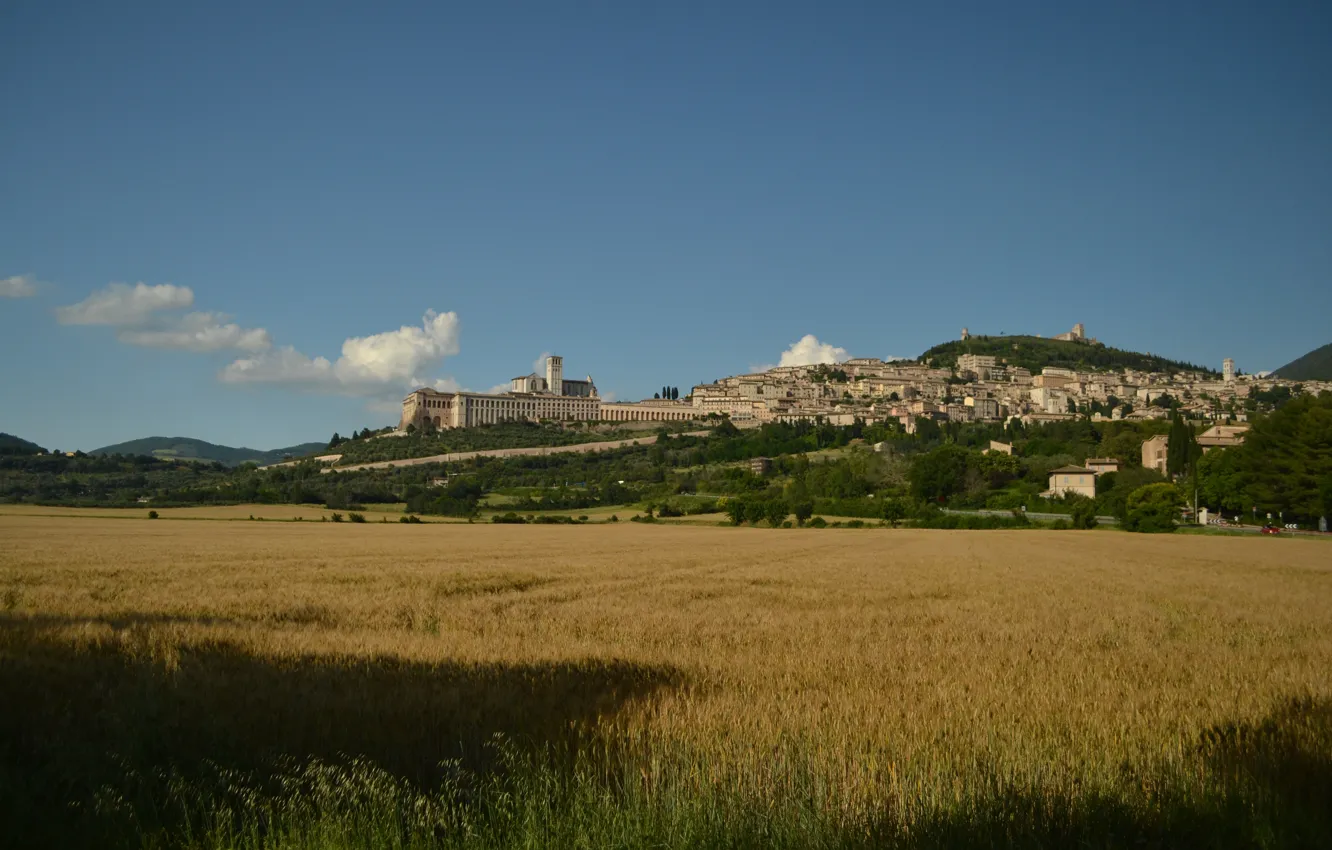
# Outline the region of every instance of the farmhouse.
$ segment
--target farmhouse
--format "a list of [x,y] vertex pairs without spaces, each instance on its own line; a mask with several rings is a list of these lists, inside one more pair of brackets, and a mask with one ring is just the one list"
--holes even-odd
[[1051,471],[1049,481],[1049,489],[1046,495],[1056,498],[1072,494],[1082,495],[1088,498],[1095,498],[1095,482],[1097,473],[1093,470],[1084,467],[1070,466],[1064,466]]

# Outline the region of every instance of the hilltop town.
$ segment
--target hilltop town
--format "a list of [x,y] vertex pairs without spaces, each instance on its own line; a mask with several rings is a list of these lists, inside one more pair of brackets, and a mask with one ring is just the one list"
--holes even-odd
[[[695,386],[682,398],[657,398],[635,402],[612,402],[601,399],[591,377],[576,382],[562,379],[562,358],[549,357],[545,377],[533,374],[513,378],[511,391],[495,394],[417,390],[405,398],[398,432],[423,428],[453,428],[513,421],[558,421],[661,422],[726,417],[737,425],[823,420],[831,424],[894,423],[911,435],[920,421],[1001,422],[1016,418],[1028,425],[1089,417],[1094,421],[1164,419],[1175,409],[1188,419],[1245,423],[1249,413],[1299,390],[1332,389],[1332,382],[1296,382],[1238,372],[1232,359],[1224,360],[1220,373],[1152,356],[1108,349],[1079,323],[1071,331],[1051,337],[972,337],[964,327],[959,341],[932,348],[916,361],[857,358],[838,363],[774,367],[760,372],[731,376]],[[1047,359],[1063,364],[1030,367]]]

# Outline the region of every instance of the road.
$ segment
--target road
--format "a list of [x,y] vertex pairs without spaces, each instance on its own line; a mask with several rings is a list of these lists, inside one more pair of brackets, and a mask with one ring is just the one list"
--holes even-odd
[[[1012,517],[1012,511],[1002,510],[965,510],[943,509],[944,513],[955,514],[987,515],[991,516]],[[1071,520],[1071,516],[1067,514],[1036,512],[1027,511],[1026,515],[1029,519],[1050,520],[1056,520],[1060,519]],[[1117,518],[1110,516],[1099,516],[1095,517],[1100,525],[1118,525]]]

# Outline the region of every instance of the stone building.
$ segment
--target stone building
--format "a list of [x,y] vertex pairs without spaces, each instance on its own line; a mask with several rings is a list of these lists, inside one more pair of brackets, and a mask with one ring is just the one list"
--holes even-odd
[[654,400],[631,403],[621,403],[601,402],[600,407],[600,420],[605,421],[688,421],[694,419],[705,418],[707,414],[693,404],[681,401]]
[[404,398],[399,428],[404,430],[410,425],[420,428],[431,427],[439,429],[467,427],[513,421],[596,421],[601,418],[600,401],[590,375],[585,381],[563,380],[561,356],[547,357],[545,378],[534,373],[512,379],[510,392],[499,394],[463,392],[444,392],[422,387]]
[[1167,449],[1168,439],[1167,435],[1155,435],[1142,443],[1142,466],[1149,469],[1153,469],[1165,476],[1167,468]]

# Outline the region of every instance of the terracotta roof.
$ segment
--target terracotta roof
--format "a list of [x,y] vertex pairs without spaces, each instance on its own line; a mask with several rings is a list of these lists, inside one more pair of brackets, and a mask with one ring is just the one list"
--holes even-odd
[[1051,474],[1071,474],[1075,473],[1086,474],[1094,474],[1094,471],[1086,468],[1074,466],[1067,466],[1051,470]]

